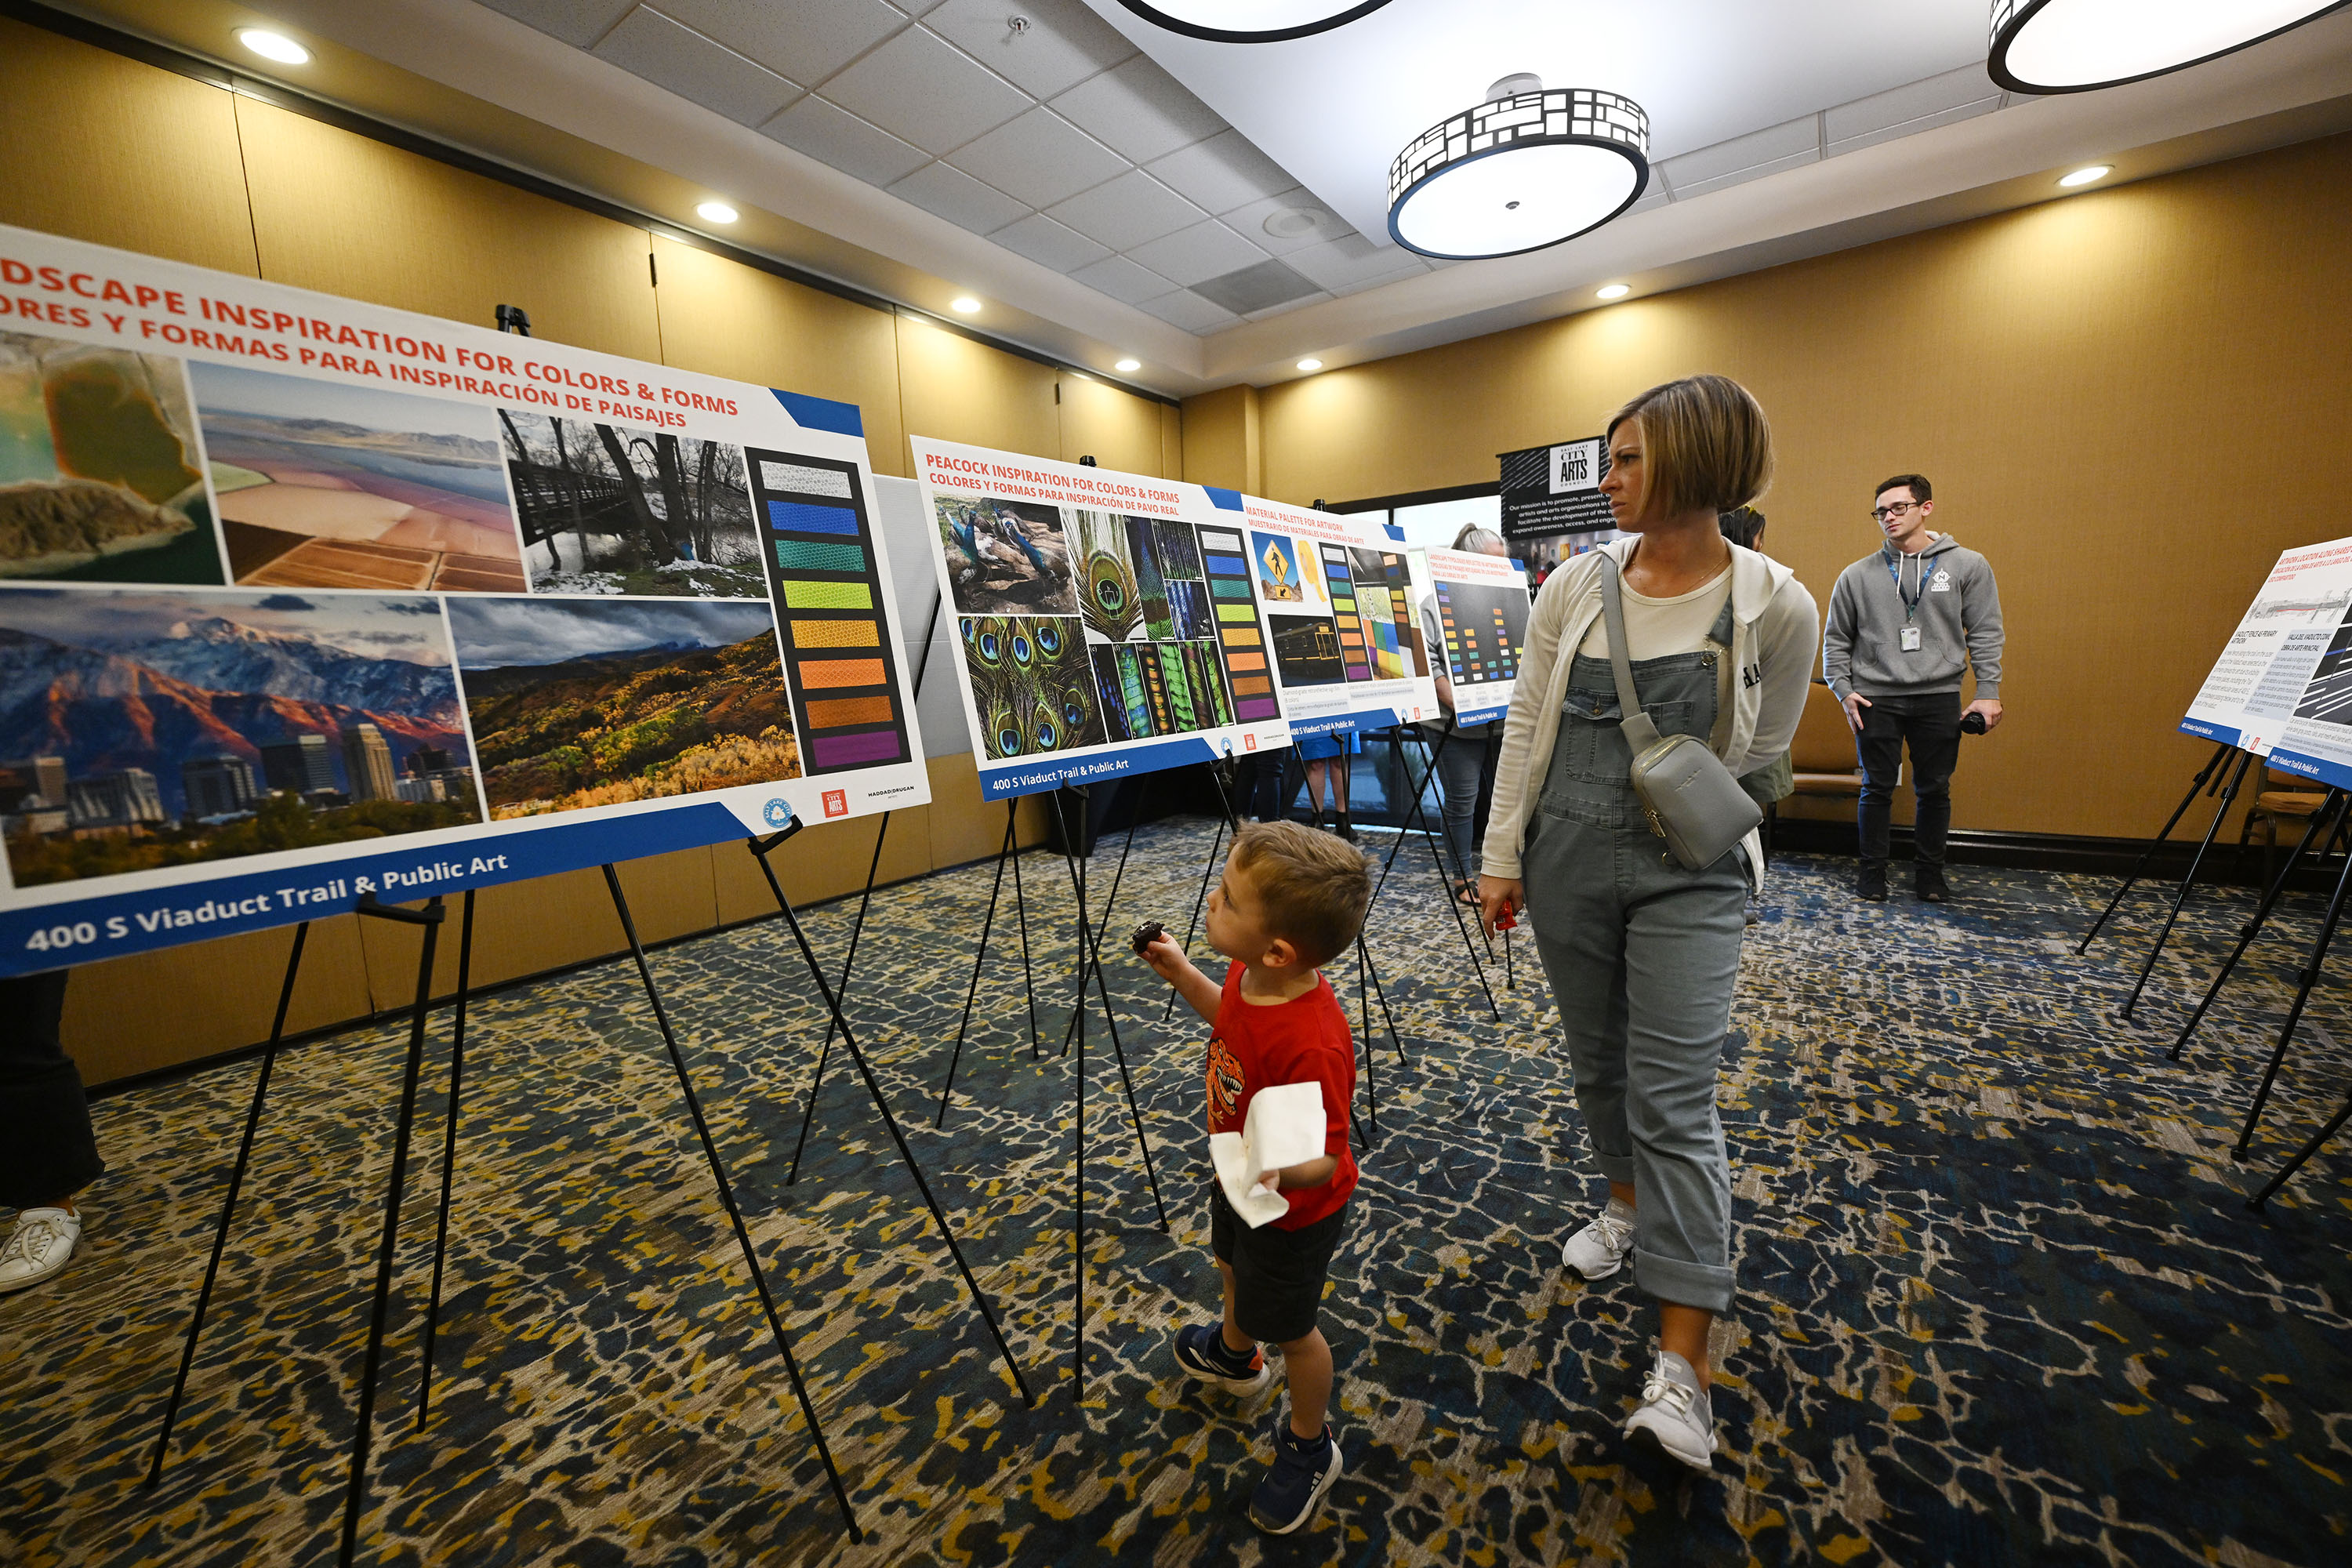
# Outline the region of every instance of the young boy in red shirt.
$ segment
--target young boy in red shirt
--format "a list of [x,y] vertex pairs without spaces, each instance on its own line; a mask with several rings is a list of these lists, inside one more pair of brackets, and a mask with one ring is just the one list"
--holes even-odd
[[1263,1530],[1286,1534],[1305,1526],[1344,1467],[1326,1416],[1334,1377],[1331,1350],[1315,1323],[1328,1268],[1359,1173],[1349,1145],[1355,1050],[1348,1018],[1318,967],[1349,948],[1360,931],[1371,890],[1364,857],[1345,841],[1286,822],[1245,825],[1239,830],[1218,888],[1209,895],[1204,935],[1210,947],[1232,961],[1222,986],[1210,979],[1164,934],[1144,950],[1143,958],[1213,1026],[1207,1055],[1207,1124],[1211,1135],[1243,1132],[1253,1100],[1262,1089],[1311,1083],[1319,1087],[1324,1131],[1321,1156],[1255,1174],[1255,1185],[1286,1200],[1286,1212],[1257,1224],[1239,1216],[1216,1177],[1209,1181],[1213,1249],[1223,1282],[1223,1323],[1189,1325],[1176,1335],[1174,1357],[1191,1375],[1241,1395],[1263,1390],[1272,1374],[1257,1342],[1278,1344],[1290,1393],[1289,1420],[1276,1422],[1275,1463],[1252,1497],[1250,1515]]

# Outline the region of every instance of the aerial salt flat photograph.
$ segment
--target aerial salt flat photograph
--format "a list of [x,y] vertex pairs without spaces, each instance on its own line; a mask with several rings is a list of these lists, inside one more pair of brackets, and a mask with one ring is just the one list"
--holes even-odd
[[403,394],[199,362],[189,368],[236,581],[258,585],[519,592],[526,586],[507,488],[496,416],[489,410]]

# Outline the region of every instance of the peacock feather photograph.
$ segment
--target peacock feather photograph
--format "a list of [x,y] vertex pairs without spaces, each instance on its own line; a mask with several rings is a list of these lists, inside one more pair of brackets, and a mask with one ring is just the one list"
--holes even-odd
[[989,759],[999,760],[1071,751],[1107,743],[1108,739],[1080,621],[1075,617],[976,616],[960,617],[959,625],[973,699]]
[[[1141,627],[1145,615],[1144,597],[1126,518],[1097,510],[1075,509],[1066,513],[1078,553],[1081,613],[1088,629],[1111,643],[1126,642]],[[1164,616],[1164,590],[1160,596]]]

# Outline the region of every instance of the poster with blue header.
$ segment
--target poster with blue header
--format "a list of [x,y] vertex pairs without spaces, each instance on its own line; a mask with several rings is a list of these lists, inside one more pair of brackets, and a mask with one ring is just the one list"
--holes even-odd
[[1466,726],[1505,717],[1512,700],[1532,605],[1525,564],[1507,556],[1434,548],[1419,552],[1433,591],[1424,605],[1424,624],[1434,624],[1442,647],[1442,670],[1448,680],[1456,723]]
[[1247,528],[1240,496],[1195,485],[919,437],[911,438],[941,589],[962,655],[954,668],[985,797],[996,799],[1286,747],[1290,735],[1247,556]]
[[1417,609],[1433,589],[1410,551],[1376,521],[1244,496],[1248,563],[1266,623],[1271,666],[1294,736],[1369,732],[1439,717],[1433,658]]
[[394,903],[921,803],[929,794],[856,408],[0,226],[0,973],[38,971],[348,910],[363,895]]

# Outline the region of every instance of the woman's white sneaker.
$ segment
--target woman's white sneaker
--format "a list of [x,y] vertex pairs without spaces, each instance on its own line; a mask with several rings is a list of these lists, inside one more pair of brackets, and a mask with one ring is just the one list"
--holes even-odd
[[1677,1353],[1661,1351],[1643,1384],[1642,1405],[1628,1419],[1623,1429],[1628,1437],[1654,1447],[1696,1470],[1709,1471],[1717,1444],[1708,1392],[1700,1385],[1694,1367]]
[[1636,1210],[1612,1195],[1600,1215],[1567,1240],[1562,1248],[1562,1262],[1589,1280],[1605,1279],[1619,1271],[1633,1247]]
[[70,1259],[82,1228],[78,1215],[58,1208],[28,1208],[20,1211],[15,1226],[5,1245],[0,1245],[0,1293],[37,1285],[59,1272]]

